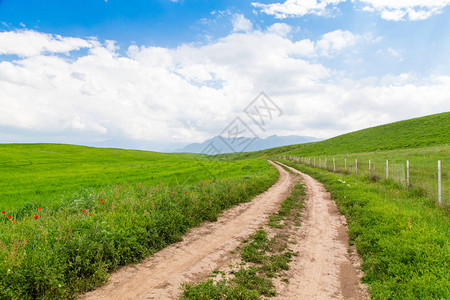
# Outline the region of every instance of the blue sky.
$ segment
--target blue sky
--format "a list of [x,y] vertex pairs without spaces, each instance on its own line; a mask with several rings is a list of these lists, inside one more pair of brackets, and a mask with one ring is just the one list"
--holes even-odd
[[198,142],[218,134],[262,89],[280,104],[285,114],[260,135],[287,134],[311,135],[323,138],[370,126],[449,110],[450,96],[450,0],[312,0],[256,1],[146,0],[126,1],[120,0],[40,1],[0,0],[0,114],[8,116],[0,120],[0,142],[58,142],[141,148],[156,150],[172,149],[189,142]]

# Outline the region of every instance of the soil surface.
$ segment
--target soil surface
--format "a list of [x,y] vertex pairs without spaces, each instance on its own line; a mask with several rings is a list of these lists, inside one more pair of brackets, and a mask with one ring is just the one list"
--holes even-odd
[[254,233],[260,225],[266,222],[269,215],[279,210],[281,202],[289,195],[296,177],[277,165],[270,162],[277,168],[280,174],[279,179],[271,188],[256,197],[250,202],[241,204],[227,211],[220,215],[217,222],[209,222],[191,230],[183,237],[183,241],[169,246],[151,256],[140,263],[135,265],[123,267],[111,275],[110,280],[106,285],[79,297],[81,299],[177,299],[181,294],[180,284],[184,282],[192,283],[204,280],[215,270],[224,267],[230,260],[230,251],[234,250],[249,235]]
[[[220,215],[217,222],[209,222],[191,230],[183,237],[183,241],[169,246],[138,264],[124,267],[112,274],[109,283],[98,289],[81,296],[80,299],[177,299],[181,294],[180,285],[185,282],[192,283],[204,280],[215,270],[224,269],[233,259],[231,252],[261,225],[265,224],[269,215],[279,210],[281,203],[289,194],[298,177],[288,172],[278,165],[271,162],[280,172],[279,180],[264,193],[256,197],[250,202],[238,205]],[[275,299],[369,299],[366,287],[359,282],[362,274],[359,268],[359,260],[356,251],[348,246],[348,237],[345,217],[339,214],[335,203],[320,183],[295,169],[290,169],[295,173],[300,174],[306,186],[307,196],[305,200],[301,227],[289,238],[297,243],[289,247],[300,254],[291,261],[291,268],[287,273],[289,280],[288,284],[277,281],[276,286],[278,295]]]
[[300,254],[290,262],[291,268],[288,272],[289,283],[277,286],[278,295],[275,299],[369,299],[368,288],[361,283],[362,272],[360,268],[360,260],[354,248],[348,245],[347,225],[345,217],[339,213],[336,204],[325,189],[322,184],[311,177],[287,166],[292,171],[302,176],[306,189],[306,195],[301,227],[291,239],[297,241],[289,247]]

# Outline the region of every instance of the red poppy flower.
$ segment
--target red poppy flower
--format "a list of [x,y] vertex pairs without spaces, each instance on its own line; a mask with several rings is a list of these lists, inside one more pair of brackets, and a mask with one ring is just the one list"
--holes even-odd
[[212,182],[209,183],[212,184]]
[[187,193],[186,191],[185,193]]
[[38,219],[40,217],[38,216],[34,216],[34,219]]
[[115,197],[115,195],[112,196]]
[[211,179],[210,177],[209,179]]
[[9,219],[11,219],[13,217],[10,215],[6,217]]
[[83,213],[86,213],[86,210],[82,210]]
[[38,208],[39,211],[43,209],[42,208]]
[[204,181],[206,178],[203,178]]
[[14,225],[16,221],[14,220],[12,220],[12,222]]
[[103,199],[100,199],[101,202],[103,202]]
[[2,211],[0,212],[4,214],[5,212],[6,211]]

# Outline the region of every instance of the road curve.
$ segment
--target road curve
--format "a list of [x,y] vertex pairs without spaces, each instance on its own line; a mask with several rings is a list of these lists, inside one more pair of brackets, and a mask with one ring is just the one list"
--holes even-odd
[[182,241],[167,247],[138,264],[124,267],[112,274],[109,281],[106,285],[79,297],[84,300],[91,299],[176,299],[181,295],[180,284],[184,282],[195,282],[206,279],[213,270],[219,269],[229,261],[230,251],[235,249],[239,244],[267,220],[268,216],[279,209],[281,203],[289,194],[297,178],[279,166],[270,161],[278,170],[280,175],[278,181],[265,192],[257,196],[250,202],[241,204],[228,210],[220,215],[217,222],[209,222],[191,230],[184,236]]

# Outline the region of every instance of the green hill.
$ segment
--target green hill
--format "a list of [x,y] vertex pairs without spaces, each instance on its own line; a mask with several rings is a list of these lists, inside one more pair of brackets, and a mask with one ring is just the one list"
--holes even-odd
[[335,137],[321,142],[304,145],[300,145],[297,150],[291,151],[298,154],[317,155],[324,155],[350,153],[358,153],[407,148],[415,148],[432,146],[450,144],[450,112],[406,120],[365,129]]
[[239,159],[261,157],[287,153],[301,156],[328,155],[359,153],[398,149],[402,149],[419,148],[442,145],[450,145],[450,112],[436,114],[392,123],[361,130],[345,134],[319,142],[310,143],[280,147],[259,151],[253,152],[230,154],[222,154],[217,157],[221,159]]

